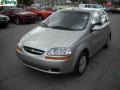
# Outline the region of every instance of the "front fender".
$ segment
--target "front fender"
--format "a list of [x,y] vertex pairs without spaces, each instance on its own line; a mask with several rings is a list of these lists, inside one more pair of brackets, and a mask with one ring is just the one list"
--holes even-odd
[[73,60],[74,58],[73,62],[74,63],[73,66],[74,64],[74,68],[76,64],[79,58],[79,57],[83,50],[88,49],[89,51],[88,46],[88,44],[87,43],[83,43],[79,45],[76,49],[74,53]]

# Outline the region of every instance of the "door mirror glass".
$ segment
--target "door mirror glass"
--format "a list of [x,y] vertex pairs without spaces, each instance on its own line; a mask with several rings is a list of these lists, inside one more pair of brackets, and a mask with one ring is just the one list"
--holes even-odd
[[93,31],[100,31],[101,30],[101,26],[99,25],[93,25],[95,26],[90,29]]
[[91,29],[93,31],[98,31],[101,27],[102,23],[100,22],[92,22]]

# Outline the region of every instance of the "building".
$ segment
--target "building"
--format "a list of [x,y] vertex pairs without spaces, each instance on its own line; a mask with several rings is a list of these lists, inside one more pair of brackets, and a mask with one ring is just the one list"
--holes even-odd
[[39,4],[42,6],[48,6],[57,5],[61,5],[66,3],[66,0],[34,0],[34,4],[38,3]]

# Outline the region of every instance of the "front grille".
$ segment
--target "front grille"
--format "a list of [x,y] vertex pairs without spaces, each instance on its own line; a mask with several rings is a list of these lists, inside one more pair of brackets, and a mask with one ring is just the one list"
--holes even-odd
[[8,19],[5,17],[2,19],[6,21]]
[[2,17],[0,20],[7,21],[7,18],[6,17]]
[[24,50],[32,54],[39,55],[41,55],[45,52],[42,50],[33,48],[25,46],[23,46]]

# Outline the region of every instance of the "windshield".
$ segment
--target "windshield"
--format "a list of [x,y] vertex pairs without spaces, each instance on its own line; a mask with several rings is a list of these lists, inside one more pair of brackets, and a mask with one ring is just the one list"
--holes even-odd
[[89,18],[90,14],[86,12],[78,11],[59,11],[53,14],[53,15],[48,18],[43,22],[40,23],[40,26],[48,28],[51,28],[65,30],[69,30],[73,31],[78,30],[83,30],[87,25]]
[[15,13],[24,12],[25,10],[21,8],[16,8],[18,9],[13,9],[14,14]]

